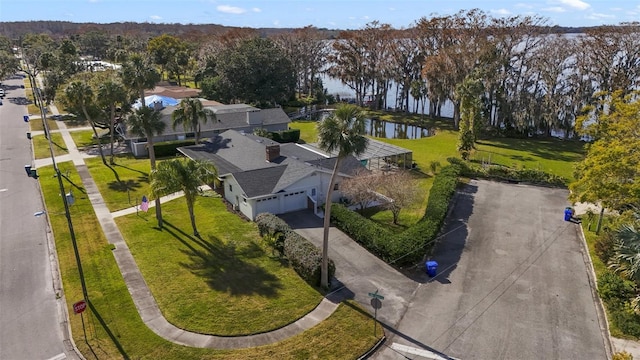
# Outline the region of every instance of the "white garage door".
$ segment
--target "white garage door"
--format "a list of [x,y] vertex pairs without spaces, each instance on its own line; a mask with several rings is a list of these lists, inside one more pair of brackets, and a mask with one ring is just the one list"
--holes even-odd
[[273,196],[271,197],[257,200],[256,205],[256,214],[266,212],[274,214],[279,214],[280,212],[279,205],[279,201],[277,196]]
[[307,206],[307,197],[305,191],[299,191],[290,193],[284,195],[284,212],[288,212],[305,209]]

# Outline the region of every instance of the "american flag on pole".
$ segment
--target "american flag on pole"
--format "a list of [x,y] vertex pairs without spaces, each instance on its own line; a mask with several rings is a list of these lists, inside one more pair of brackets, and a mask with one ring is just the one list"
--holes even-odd
[[147,212],[149,207],[149,202],[145,194],[142,198],[141,204],[140,205],[140,209],[145,212]]

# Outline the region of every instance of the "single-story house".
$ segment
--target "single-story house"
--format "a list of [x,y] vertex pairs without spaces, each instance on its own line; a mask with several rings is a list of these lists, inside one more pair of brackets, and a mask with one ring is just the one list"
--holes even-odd
[[[321,212],[320,207],[325,201],[327,189],[337,159],[320,152],[313,151],[294,143],[280,143],[245,132],[234,130],[227,130],[210,138],[201,144],[178,148],[180,152],[191,159],[210,161],[216,166],[222,185],[218,190],[233,207],[253,221],[258,213],[267,212],[279,214],[305,209],[312,209],[317,215]],[[360,161],[350,155],[343,160],[331,201],[338,201],[341,197],[340,182],[365,168]]]
[[[203,106],[215,113],[215,119],[210,119],[205,123],[201,123],[200,139],[209,138],[230,129],[251,133],[257,128],[261,128],[270,132],[286,130],[291,120],[281,108],[261,109],[246,104],[216,105],[209,106],[203,99]],[[172,125],[172,114],[180,104],[165,106],[163,102],[154,102],[146,105],[155,107],[162,113],[162,119],[167,125],[163,133],[154,137],[154,143],[166,141],[179,140],[194,138],[195,134],[190,130],[185,130],[183,126],[179,125],[174,129]],[[136,156],[147,156],[147,151],[146,147],[147,143],[145,138],[140,138],[135,134],[127,131],[124,139],[129,142],[132,153]]]

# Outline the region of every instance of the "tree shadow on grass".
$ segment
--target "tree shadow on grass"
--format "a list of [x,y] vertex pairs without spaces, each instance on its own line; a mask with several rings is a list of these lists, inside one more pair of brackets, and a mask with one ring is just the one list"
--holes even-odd
[[128,179],[130,180],[122,181],[113,181],[109,183],[108,184],[109,189],[112,190],[120,192],[125,192],[136,189],[141,188],[141,185],[139,181]]
[[144,178],[148,179],[148,173],[145,172],[140,170],[116,163],[116,164],[112,165],[115,167],[120,167],[133,171],[140,173],[142,175],[140,178],[144,177]]
[[182,252],[188,255],[191,260],[191,263],[182,263],[181,265],[188,269],[194,274],[205,279],[208,285],[216,291],[225,292],[235,296],[250,295],[258,295],[268,297],[276,297],[283,286],[279,279],[273,274],[267,271],[262,267],[247,260],[265,256],[264,250],[253,241],[247,244],[225,243],[216,237],[210,235],[207,240],[190,235],[165,220],[163,229],[187,247]]
[[108,325],[97,310],[92,301],[88,299],[87,303],[91,311],[100,324],[102,329],[105,331],[124,359],[128,359],[130,358],[119,341],[117,336],[112,332]]

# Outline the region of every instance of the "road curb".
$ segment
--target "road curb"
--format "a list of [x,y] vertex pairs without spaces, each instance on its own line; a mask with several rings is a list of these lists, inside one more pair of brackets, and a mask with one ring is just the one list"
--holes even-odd
[[613,355],[613,348],[607,315],[597,291],[597,278],[590,254],[584,231],[581,225],[579,227],[579,232],[583,245],[583,259],[588,268],[587,273],[592,296],[596,310],[605,348],[607,355],[607,359],[611,360]]

